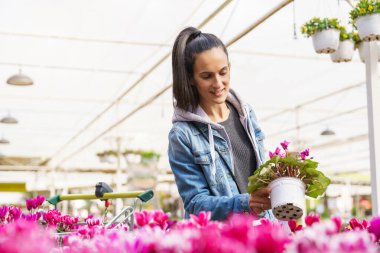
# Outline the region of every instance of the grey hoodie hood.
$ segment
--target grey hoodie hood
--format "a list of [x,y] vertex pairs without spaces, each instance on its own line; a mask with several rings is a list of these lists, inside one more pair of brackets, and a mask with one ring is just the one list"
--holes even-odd
[[[212,163],[211,174],[215,177],[216,172],[215,157],[214,137],[213,136],[212,129],[214,129],[221,133],[226,139],[229,146],[229,150],[231,158],[231,162],[233,165],[233,158],[231,148],[231,143],[225,130],[223,126],[217,123],[211,121],[208,116],[199,105],[195,111],[195,112],[186,111],[179,108],[175,106],[174,114],[172,120],[173,124],[177,122],[199,122],[208,125],[208,137],[211,156]],[[227,101],[231,103],[238,112],[241,123],[244,125],[248,117],[249,113],[249,108],[247,104],[243,102],[237,94],[231,89],[230,89],[227,97]],[[255,140],[251,139],[253,146],[256,147]],[[256,158],[259,159],[258,157],[257,148],[255,148],[256,154]],[[234,170],[231,171],[234,173]]]
[[[190,121],[203,123],[208,125],[212,125],[215,129],[219,129],[223,128],[221,125],[211,121],[208,116],[200,106],[198,106],[195,111],[195,112],[186,111],[181,109],[177,107],[175,107],[173,116],[172,121],[172,123],[179,122]],[[237,110],[239,114],[240,118],[246,118],[248,115],[248,105],[242,101],[238,95],[237,96],[236,92],[231,89],[230,89],[228,94],[227,97],[227,101],[231,103]]]

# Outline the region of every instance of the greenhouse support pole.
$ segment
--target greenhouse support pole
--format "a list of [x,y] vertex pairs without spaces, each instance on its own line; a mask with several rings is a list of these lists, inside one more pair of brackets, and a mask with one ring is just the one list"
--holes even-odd
[[367,97],[368,125],[369,133],[368,131],[369,140],[370,160],[372,199],[372,216],[379,215],[380,193],[380,154],[380,85],[378,71],[378,58],[376,42],[366,42],[368,49],[365,57],[366,71]]

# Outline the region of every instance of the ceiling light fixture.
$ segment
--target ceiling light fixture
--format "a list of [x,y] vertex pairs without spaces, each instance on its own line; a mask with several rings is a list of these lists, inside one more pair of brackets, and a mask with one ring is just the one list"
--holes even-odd
[[7,83],[11,85],[22,86],[26,86],[33,85],[33,80],[29,77],[23,74],[22,75],[21,68],[19,69],[19,73],[14,75],[9,78],[8,77]]
[[18,120],[10,115],[10,113],[8,113],[8,115],[4,117],[0,120],[0,123],[9,124],[17,124],[18,122]]
[[326,128],[326,129],[322,131],[320,135],[324,136],[328,136],[335,135],[335,132],[332,130],[328,128]]
[[8,140],[3,137],[0,139],[0,144],[10,144],[9,140]]

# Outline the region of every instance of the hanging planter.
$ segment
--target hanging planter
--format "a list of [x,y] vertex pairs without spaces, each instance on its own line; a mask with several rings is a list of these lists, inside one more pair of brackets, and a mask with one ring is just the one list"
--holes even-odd
[[357,4],[355,8],[350,12],[351,22],[352,24],[356,25],[360,37],[362,41],[369,41],[380,40],[380,1],[372,0],[360,0]]
[[340,29],[341,27],[338,20],[335,18],[326,18],[322,19],[318,18],[314,18],[304,24],[301,28],[301,32],[307,37],[312,37],[313,43],[314,48],[317,53],[328,53],[326,54],[334,53],[338,49],[339,43]]
[[347,33],[346,29],[342,26],[340,30],[340,40],[338,49],[334,53],[330,54],[330,57],[332,61],[338,63],[343,62],[347,62],[351,61],[354,52],[355,44],[353,40],[351,39],[352,37],[352,33]]
[[[365,58],[367,53],[368,47],[366,46],[366,42],[362,41],[360,38],[358,33],[357,32],[353,32],[352,34],[352,38],[355,43],[355,48],[358,48],[360,59],[363,63],[365,62]],[[377,56],[379,62],[380,60],[380,42],[378,42],[376,43],[377,47]]]
[[[368,47],[366,47],[365,42],[362,42],[358,44],[358,48],[360,60],[364,63],[365,61],[365,57],[367,53]],[[379,63],[380,61],[380,43],[377,43],[377,55],[378,57],[377,56]]]

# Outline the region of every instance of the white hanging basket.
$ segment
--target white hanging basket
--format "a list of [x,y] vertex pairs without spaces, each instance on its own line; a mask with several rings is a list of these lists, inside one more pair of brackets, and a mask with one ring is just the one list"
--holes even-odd
[[270,196],[272,208],[274,214],[277,219],[285,221],[302,217],[306,204],[305,198],[305,194],[306,186],[300,179],[292,177],[282,177],[273,181],[268,185],[272,190]]
[[[366,47],[364,42],[361,42],[358,47],[358,48],[360,59],[364,64],[365,61],[365,56],[367,53],[368,47]],[[377,45],[377,49],[378,61],[380,61],[380,42],[378,42]]]
[[333,53],[337,50],[339,45],[339,41],[340,31],[336,29],[329,29],[318,32],[312,36],[313,44],[314,48],[317,53],[323,53],[328,54]]
[[361,16],[356,19],[356,24],[360,38],[364,41],[369,41],[380,40],[380,13],[373,13],[375,14],[364,15],[366,16]]
[[333,62],[337,62],[338,63],[343,62],[347,62],[351,61],[354,51],[354,43],[352,40],[348,39],[349,40],[340,41],[338,49],[334,53],[330,54],[330,57]]

